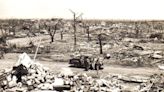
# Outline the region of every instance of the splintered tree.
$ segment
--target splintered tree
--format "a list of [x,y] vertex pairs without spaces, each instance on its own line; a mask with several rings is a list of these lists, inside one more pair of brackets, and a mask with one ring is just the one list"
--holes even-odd
[[51,43],[54,42],[54,37],[56,33],[56,31],[60,29],[60,21],[62,20],[53,20],[52,19],[53,23],[52,25],[45,24],[47,29],[48,29],[48,32],[51,38]]
[[6,43],[6,35],[7,37],[6,31],[3,25],[0,25],[0,44]]
[[83,24],[83,27],[87,34],[88,43],[90,40],[91,42],[90,31],[89,24],[88,26],[85,22],[81,23]]
[[100,54],[103,54],[103,44],[106,44],[103,42],[107,40],[107,35],[104,33],[100,33],[99,35],[98,33],[98,38],[99,44]]
[[61,28],[60,31],[61,40],[63,40],[64,27],[64,22],[65,21],[61,20],[59,22]]
[[48,28],[48,31],[51,38],[51,43],[54,42],[54,36],[56,32],[56,26],[54,30],[53,31],[50,25]]
[[88,24],[87,25],[86,21],[83,21],[82,15],[81,18],[82,26],[84,30],[85,33],[86,31],[87,35],[88,42],[91,41],[90,32],[90,28]]
[[77,32],[76,26],[78,23],[78,18],[82,16],[82,12],[78,17],[77,15],[74,11],[70,10],[70,11],[73,15],[73,24],[74,36],[74,50],[76,47],[77,39],[76,34],[76,30]]
[[135,37],[138,38],[139,36],[139,24],[137,23],[135,23]]
[[73,14],[73,23],[74,35],[74,49],[76,45],[76,13],[70,10]]
[[87,35],[88,41],[91,41],[90,33],[90,29],[89,26],[86,26]]
[[103,54],[102,45],[102,34],[99,34],[98,36],[99,46],[100,50],[100,54]]
[[61,40],[63,40],[63,30],[60,31],[61,36]]

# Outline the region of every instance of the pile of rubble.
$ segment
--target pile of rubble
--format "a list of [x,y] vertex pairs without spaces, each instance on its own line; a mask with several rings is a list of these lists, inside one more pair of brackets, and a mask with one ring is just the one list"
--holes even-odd
[[64,69],[65,72],[62,72],[56,75],[49,71],[50,70],[39,63],[33,62],[30,58],[26,53],[24,53],[19,56],[19,59],[16,65],[11,69],[6,70],[1,73],[0,78],[0,83],[1,91],[3,90],[13,92],[17,91],[21,92],[34,91],[46,90],[57,91],[62,92],[60,91],[84,92],[82,91],[87,92],[93,91],[94,92],[100,91],[105,92],[114,91],[120,91],[122,87],[120,84],[121,84],[120,80],[118,80],[118,77],[114,76],[109,76],[105,78],[101,79],[96,79],[86,75],[87,74],[74,74],[68,69]]
[[163,55],[163,51],[158,50],[160,51],[155,50],[157,51],[153,50],[149,50],[149,49],[147,50],[142,47],[137,45],[133,45],[132,48],[130,48],[122,49],[116,52],[112,53],[113,58],[115,58],[118,63],[123,65],[142,66],[152,66],[157,64],[160,63],[158,62],[163,63],[163,59],[164,59]]
[[147,82],[140,84],[138,88],[140,92],[163,92],[164,90],[164,76],[161,72],[161,74],[155,74],[151,75],[149,80]]
[[[19,59],[17,63],[12,69],[6,70],[4,71],[0,77],[1,78],[0,82],[1,80],[1,88],[6,89],[11,89],[16,88],[16,90],[20,88],[23,90],[31,90],[35,88],[43,88],[47,86],[48,84],[49,83],[53,83],[53,81],[52,81],[54,77],[52,73],[48,71],[48,69],[44,67],[40,64],[38,63],[34,63],[26,53],[24,53],[19,56]],[[47,89],[50,89],[50,86],[48,86],[49,88]],[[46,82],[47,84],[45,84]]]
[[153,92],[164,90],[163,83],[164,85],[164,75],[162,74],[156,74],[149,77],[133,76],[118,75],[110,74],[107,76],[100,78],[93,78],[83,73],[74,74],[70,69],[66,68],[62,68],[61,72],[57,74],[52,73],[49,69],[45,67],[42,64],[35,62],[34,63],[26,53],[24,53],[19,56],[19,59],[16,65],[11,69],[5,69],[7,70],[1,72],[0,77],[0,85],[1,91],[17,92],[30,92],[28,91],[36,92],[45,91],[66,92],[119,92],[123,91],[127,88],[129,88],[124,84],[127,83],[138,83],[138,87],[137,85],[134,90],[133,88],[132,91],[143,92],[148,91],[152,91],[153,89]]

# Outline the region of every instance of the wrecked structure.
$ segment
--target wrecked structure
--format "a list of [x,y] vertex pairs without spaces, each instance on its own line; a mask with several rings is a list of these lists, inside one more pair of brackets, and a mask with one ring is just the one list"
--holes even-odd
[[[0,73],[0,85],[1,91],[5,91],[16,92],[16,91],[23,92],[30,92],[28,91],[37,92],[45,91],[66,92],[120,92],[124,91],[139,92],[146,92],[144,91],[153,92],[158,92],[164,90],[163,85],[163,74],[154,74],[151,76],[144,77],[138,76],[133,76],[114,74],[108,74],[108,76],[103,76],[95,78],[84,73],[76,73],[78,74],[73,73],[70,69],[64,68],[62,70],[60,73],[55,74],[46,67],[45,67],[41,64],[39,62],[35,62],[32,60],[30,58],[26,53],[22,53],[19,57],[18,61],[15,66],[11,69],[7,69]],[[134,87],[130,87],[127,83],[133,83],[131,84],[138,83]]]
[[[84,91],[86,92],[91,91],[108,91],[117,90],[115,89],[116,87],[118,91],[121,88],[119,84],[115,84],[111,81],[115,79],[113,78],[112,80],[108,81],[107,81],[104,79],[95,79],[90,76],[88,76],[85,74],[73,74],[73,72],[65,69],[67,71],[65,72],[61,72],[58,74],[53,74],[50,70],[42,65],[42,64],[35,62],[34,63],[26,53],[24,53],[19,56],[19,59],[15,66],[11,69],[7,69],[1,73],[0,77],[1,85],[0,83],[1,90],[7,91],[11,91],[15,92],[16,91],[25,92],[35,90],[33,91],[46,90],[55,90],[60,92],[63,91],[69,92],[68,91],[74,92]],[[109,82],[110,84],[110,85],[108,84]]]

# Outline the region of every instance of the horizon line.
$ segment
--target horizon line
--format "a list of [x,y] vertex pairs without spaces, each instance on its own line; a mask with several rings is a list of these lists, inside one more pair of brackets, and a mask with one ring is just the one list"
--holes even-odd
[[[110,19],[107,19],[103,18],[105,19],[97,18],[86,18],[81,20],[94,20],[107,21],[164,21],[164,19],[112,19],[108,18]],[[73,18],[69,18],[55,17],[51,17],[47,18],[0,18],[0,20],[11,20],[9,19],[13,20],[12,19],[24,20],[33,19],[35,20],[39,20],[46,19],[44,20],[49,19],[53,19],[54,18],[59,19],[72,20],[73,20]]]

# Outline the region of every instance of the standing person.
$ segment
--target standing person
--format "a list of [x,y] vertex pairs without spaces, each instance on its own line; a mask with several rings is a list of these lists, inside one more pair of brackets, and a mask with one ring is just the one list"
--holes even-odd
[[91,67],[91,69],[95,69],[95,57],[93,55],[90,59]]
[[96,56],[95,65],[95,70],[99,70],[103,64],[104,59],[103,56],[98,56],[97,58]]
[[88,56],[85,56],[84,59],[85,70],[88,71],[90,67],[90,60]]

